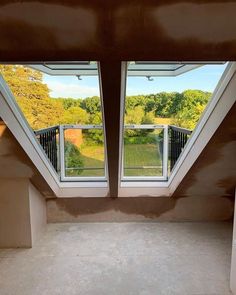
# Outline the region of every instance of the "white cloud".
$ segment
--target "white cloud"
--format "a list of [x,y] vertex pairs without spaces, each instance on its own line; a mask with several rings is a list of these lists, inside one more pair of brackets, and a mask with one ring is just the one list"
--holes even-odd
[[78,81],[78,84],[57,82],[55,81],[48,81],[46,82],[50,90],[50,96],[53,97],[62,97],[69,98],[67,97],[74,98],[83,98],[93,96],[99,96],[99,91],[98,87],[87,86],[79,84],[80,81]]

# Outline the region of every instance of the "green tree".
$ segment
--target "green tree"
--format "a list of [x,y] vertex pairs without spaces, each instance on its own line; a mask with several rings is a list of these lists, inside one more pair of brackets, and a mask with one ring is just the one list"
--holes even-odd
[[154,124],[155,122],[155,117],[153,112],[151,111],[146,113],[145,114],[142,118],[141,123],[142,124]]
[[65,124],[86,124],[88,121],[89,117],[86,111],[79,107],[70,107],[64,111],[62,122]]
[[41,100],[37,99],[33,99],[29,102],[26,98],[25,100],[21,100],[21,109],[32,129],[37,130],[37,129],[41,129],[53,126],[62,123],[63,113],[64,111],[62,106],[60,102],[54,102],[52,101],[48,98]]
[[145,106],[145,112],[151,112],[155,110],[156,103],[155,99],[155,95],[151,94],[153,95],[148,95],[147,98]]
[[[87,130],[86,135],[86,140],[91,144],[103,144],[104,140],[103,130],[101,129],[89,129],[91,130]],[[102,113],[100,112],[98,112],[90,116],[89,123],[93,125],[102,125]]]
[[125,119],[125,124],[134,124],[138,125],[141,124],[143,118],[145,114],[144,110],[142,106],[137,106],[132,109],[128,109],[126,112]]
[[49,89],[47,85],[43,83],[43,74],[40,72],[27,67],[16,65],[0,65],[0,71],[11,90],[19,106],[28,122],[33,129],[39,129],[48,127],[60,123],[60,120],[63,114],[63,107],[60,102],[52,101],[49,96]]
[[126,107],[126,111],[131,110],[138,106],[141,106],[144,110],[144,108],[146,104],[147,97],[142,95],[138,95],[136,96],[130,96],[126,97],[126,101],[125,103]]
[[173,124],[174,124],[181,127],[190,129],[194,129],[211,96],[211,93],[198,90],[187,90],[182,93],[183,97],[182,101],[181,102],[180,109],[177,113],[173,120]]
[[[81,168],[85,167],[84,166],[84,163],[79,150],[74,144],[69,141],[66,141],[65,144],[65,160],[66,168],[74,168],[74,169],[70,169],[66,171],[67,176],[75,176],[80,175],[83,171]],[[81,169],[77,169],[75,168],[79,168]]]
[[199,120],[201,115],[204,110],[205,106],[200,104],[201,103],[198,103],[194,105],[189,109],[190,108],[183,108],[176,116],[173,120],[173,124],[178,126],[192,130],[194,129],[196,125]]
[[101,112],[101,102],[99,97],[95,96],[91,97],[89,97],[82,100],[81,103],[81,108],[83,108],[87,113],[91,114],[95,114],[99,112]]
[[64,109],[66,110],[72,107],[81,107],[81,105],[82,99],[78,98],[74,99],[76,98],[51,98],[53,99],[61,102],[62,104]]
[[[10,88],[16,100],[27,120],[33,129],[39,129],[44,128],[62,123],[65,124],[91,124],[98,125],[102,124],[101,103],[100,98],[96,96],[84,99],[62,98],[51,98],[49,88],[43,81],[43,74],[29,67],[14,65],[0,65],[0,71]],[[163,92],[154,94],[130,96],[126,97],[125,108],[125,124],[153,124],[155,121],[155,117],[168,118],[174,118],[173,123],[186,128],[194,128],[211,96],[211,93],[198,90],[187,90],[181,93],[175,92]],[[91,130],[86,132],[88,140],[98,143],[103,142],[103,134],[102,130]],[[130,130],[129,132],[134,136],[138,135],[138,131]]]
[[16,99],[20,103],[22,98],[31,99],[43,99],[49,97],[49,89],[47,85],[42,82],[43,75],[41,72],[31,69],[31,68],[18,65],[0,65],[0,71],[14,95]]

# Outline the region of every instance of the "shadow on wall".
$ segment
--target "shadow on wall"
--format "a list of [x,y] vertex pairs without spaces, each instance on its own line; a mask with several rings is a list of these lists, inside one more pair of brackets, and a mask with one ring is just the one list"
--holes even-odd
[[1,166],[0,173],[0,178],[28,178],[41,193],[46,196],[52,196],[54,195],[52,191],[46,182],[43,178],[39,173],[37,169],[29,158],[28,156],[9,130],[4,122],[0,119],[0,168]]
[[133,222],[144,221],[218,221],[231,220],[233,215],[233,201],[226,198],[212,197],[207,198],[201,197],[169,198],[167,197],[144,197],[120,198],[113,199],[111,198],[79,198],[47,199],[47,206],[48,222],[126,222],[135,221]]

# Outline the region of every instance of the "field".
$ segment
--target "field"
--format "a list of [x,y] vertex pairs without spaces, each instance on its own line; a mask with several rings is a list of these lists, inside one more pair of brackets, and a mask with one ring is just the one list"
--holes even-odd
[[100,145],[96,146],[86,146],[86,145],[82,147],[81,152],[81,157],[83,161],[84,165],[84,167],[94,168],[98,168],[96,169],[88,170],[84,170],[80,176],[104,176],[104,147]]
[[[159,148],[159,142],[162,142],[162,138],[163,134],[161,129],[156,129],[147,133],[139,133],[140,130],[134,131],[138,133],[134,135],[132,130],[127,129],[125,132],[124,155],[123,153],[124,161],[124,167],[123,176],[162,176],[162,165],[161,154]],[[80,153],[77,155],[70,152],[66,155],[70,160],[67,165],[66,176],[72,176],[93,177],[104,176],[105,172],[104,165],[104,145],[92,144],[84,140],[82,145],[76,146]],[[172,120],[169,118],[156,118],[156,124],[169,124]],[[70,138],[68,138],[69,142]]]
[[[162,174],[160,154],[158,145],[153,144],[126,144],[124,152],[124,164],[125,168],[124,173],[125,176],[156,176]],[[80,149],[83,166],[91,169],[85,170],[80,174],[78,176],[104,176],[104,150],[103,146],[85,146]],[[77,172],[76,169],[70,171],[67,175],[70,176],[77,176]],[[147,168],[148,165],[151,168]]]
[[156,144],[126,144],[124,151],[124,176],[158,176],[162,174],[161,162],[161,158],[159,148]]

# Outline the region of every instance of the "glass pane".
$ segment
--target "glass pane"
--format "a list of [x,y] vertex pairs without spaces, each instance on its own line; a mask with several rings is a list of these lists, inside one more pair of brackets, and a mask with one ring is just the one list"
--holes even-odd
[[104,159],[104,144],[103,129],[92,129],[68,129],[64,130],[65,159],[65,176],[72,177],[98,177],[105,176]]
[[[166,179],[180,156],[190,136],[212,96],[212,94],[228,63],[205,64],[195,63],[196,64],[185,63],[181,64],[176,62],[164,64],[153,61],[129,61],[127,70],[126,91],[124,115],[124,132],[123,167],[122,176],[135,178],[148,176],[149,177],[162,176]],[[163,134],[161,135],[162,126],[169,130],[169,136],[165,143],[169,142],[168,147],[163,148]],[[165,163],[163,164],[163,155],[162,151],[168,149],[168,153],[165,157]],[[179,129],[178,133],[170,131],[175,127]],[[152,126],[160,130],[149,130]],[[141,130],[134,129],[138,127],[145,128]]]
[[130,129],[126,128],[124,132],[124,176],[162,176],[163,172],[162,166],[163,158],[163,129]]
[[[104,146],[103,129],[98,129],[84,130],[70,127],[79,125],[84,127],[94,125],[99,126],[103,125],[102,107],[100,97],[100,89],[97,62],[93,61],[89,62],[78,62],[65,64],[65,63],[33,65],[28,66],[22,65],[0,65],[0,75],[3,75],[27,121],[33,130],[40,144],[44,150],[50,162],[58,173],[62,172],[61,176],[66,182],[66,177],[105,177],[104,160]],[[61,125],[65,126],[64,138],[65,150],[64,148],[65,167],[65,171],[61,171],[60,162],[60,143],[59,130]],[[55,143],[55,137],[52,145],[51,133],[48,129],[54,128],[57,133]]]

